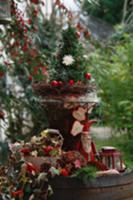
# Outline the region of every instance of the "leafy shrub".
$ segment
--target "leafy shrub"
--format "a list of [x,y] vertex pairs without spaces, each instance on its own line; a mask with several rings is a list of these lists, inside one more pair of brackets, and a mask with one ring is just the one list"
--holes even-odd
[[97,171],[96,167],[92,166],[88,166],[90,167],[86,167],[80,168],[80,169],[76,171],[75,176],[84,181],[91,180],[89,179],[94,179],[96,176],[96,171]]

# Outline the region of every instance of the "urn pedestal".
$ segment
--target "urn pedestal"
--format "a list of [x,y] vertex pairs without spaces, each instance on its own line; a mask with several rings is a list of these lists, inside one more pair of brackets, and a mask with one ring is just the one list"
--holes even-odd
[[88,120],[88,116],[92,109],[99,101],[99,100],[96,95],[96,90],[95,85],[65,86],[67,87],[59,88],[53,88],[52,86],[46,85],[42,83],[37,83],[32,86],[33,87],[36,93],[42,97],[41,102],[41,103],[45,108],[46,111],[49,124],[49,128],[56,129],[58,129],[62,135],[64,139],[64,142],[63,149],[67,151],[67,150],[71,150],[75,149],[75,144],[80,140],[81,134],[80,134],[85,129],[86,132],[89,127],[84,128],[85,124],[87,126]]

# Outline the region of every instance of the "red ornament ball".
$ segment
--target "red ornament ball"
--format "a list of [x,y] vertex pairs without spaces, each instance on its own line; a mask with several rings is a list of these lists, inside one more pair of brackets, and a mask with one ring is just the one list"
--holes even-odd
[[69,80],[69,85],[72,85],[70,86],[74,85],[74,80],[70,79],[72,80]]
[[60,80],[58,83],[59,86],[62,86],[63,84],[62,80],[61,82]]
[[55,87],[59,85],[58,82],[59,81],[54,80],[51,82],[51,86]]
[[91,79],[91,74],[90,73],[86,73],[85,76],[86,79],[89,80]]

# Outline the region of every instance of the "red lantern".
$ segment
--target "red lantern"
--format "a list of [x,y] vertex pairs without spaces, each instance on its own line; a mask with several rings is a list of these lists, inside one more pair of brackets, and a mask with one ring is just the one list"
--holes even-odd
[[0,24],[6,24],[10,22],[11,20],[11,13],[9,0],[0,0]]
[[102,163],[106,166],[107,166],[108,169],[115,169],[119,171],[119,172],[123,172],[125,170],[125,166],[122,160],[122,153],[119,151],[114,147],[102,147],[102,149],[100,153],[100,157],[102,158]]

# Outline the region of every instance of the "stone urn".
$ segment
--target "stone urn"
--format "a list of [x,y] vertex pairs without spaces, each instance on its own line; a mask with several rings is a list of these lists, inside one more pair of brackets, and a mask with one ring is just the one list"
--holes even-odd
[[62,87],[54,87],[48,84],[42,83],[44,82],[40,82],[38,83],[34,83],[33,85],[33,89],[36,93],[37,95],[41,96],[41,103],[44,107],[46,111],[49,124],[49,128],[56,129],[58,129],[62,135],[64,139],[64,143],[63,148],[65,150],[73,150],[75,149],[75,145],[80,139],[81,134],[80,133],[89,129],[89,124],[87,128],[88,118],[88,116],[91,112],[93,108],[99,101],[96,94],[96,88],[94,84],[84,85],[85,84],[70,86],[71,85],[66,85]]

